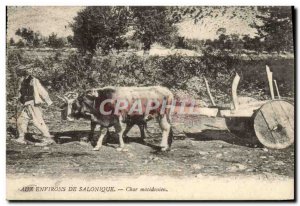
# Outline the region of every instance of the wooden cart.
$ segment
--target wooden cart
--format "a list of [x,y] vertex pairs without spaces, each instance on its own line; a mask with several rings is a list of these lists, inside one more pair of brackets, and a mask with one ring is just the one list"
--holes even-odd
[[[238,119],[236,127],[243,127],[244,124],[242,124],[245,120],[249,123],[250,122],[253,132],[259,141],[266,147],[276,149],[283,149],[288,147],[294,143],[294,108],[293,104],[286,100],[284,100],[280,96],[276,81],[274,79],[275,86],[277,93],[278,99],[275,99],[273,88],[272,73],[267,65],[266,68],[267,74],[271,96],[271,100],[261,101],[252,101],[240,103],[237,93],[237,89],[240,78],[237,73],[234,79],[232,86],[232,108],[225,108],[215,105],[213,98],[211,94],[207,80],[205,78],[206,88],[212,104],[211,108],[212,113],[216,111],[212,109],[218,109],[216,116],[223,117],[229,119],[231,118]],[[245,128],[238,128],[242,131]],[[229,131],[232,128],[228,128]]]

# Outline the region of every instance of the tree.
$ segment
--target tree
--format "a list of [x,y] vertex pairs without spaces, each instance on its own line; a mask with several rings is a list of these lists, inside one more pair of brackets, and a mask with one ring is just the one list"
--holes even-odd
[[240,54],[241,53],[244,46],[243,42],[239,35],[235,34],[231,34],[233,35],[230,35],[231,43],[230,49],[233,53],[238,54]]
[[20,39],[15,45],[19,48],[21,48],[25,47],[25,43]]
[[244,46],[244,49],[256,51],[258,53],[262,52],[263,51],[265,46],[264,47],[264,43],[263,43],[261,38],[258,36],[254,36],[256,37],[252,38],[248,35],[246,35],[242,37],[242,41]]
[[9,43],[10,46],[14,46],[15,44],[15,42],[13,38],[10,38]]
[[64,38],[59,38],[58,39],[57,34],[53,33],[50,35],[49,35],[47,44],[49,47],[56,48],[60,48],[64,47],[65,43],[63,39]]
[[244,49],[251,50],[253,49],[252,43],[252,39],[249,35],[245,35],[242,37],[243,45],[244,45]]
[[[222,33],[222,34],[219,35],[218,39],[216,39],[212,41],[211,40],[207,40],[205,44],[211,48],[211,49],[218,50],[221,52],[226,52],[230,51],[235,54],[237,54],[241,53],[243,48],[244,48],[244,43],[240,36],[236,34],[226,35]],[[246,38],[248,41],[247,37],[243,37]],[[251,40],[250,36],[249,39]]]
[[32,42],[32,46],[35,47],[39,47],[41,43],[41,35],[38,33],[34,33],[33,41]]
[[220,27],[222,28],[219,28],[216,32],[217,35],[226,34],[226,28]]
[[231,46],[231,40],[229,36],[230,35],[221,34],[217,40],[215,40],[215,45],[217,49],[218,47],[222,50],[229,49]]
[[74,36],[70,35],[68,36],[67,37],[67,41],[70,46],[73,46],[74,40],[73,42],[73,37]]
[[187,44],[185,40],[185,37],[178,36],[177,41],[175,43],[175,48],[179,48],[186,49],[187,48]]
[[176,22],[170,14],[170,11],[168,7],[152,6],[153,7],[147,6],[139,6],[137,7],[130,7],[133,17],[133,26],[135,31],[134,38],[141,41],[143,43],[143,47],[144,51],[150,50],[152,44],[156,42],[161,43],[164,45],[168,43],[172,35],[172,33],[176,32],[176,28],[172,25]]
[[76,47],[84,54],[88,51],[93,54],[97,48],[101,48],[103,53],[107,54],[112,48],[119,48],[125,40],[123,36],[127,31],[127,26],[129,15],[129,10],[125,7],[116,6],[112,7],[106,6],[101,7],[88,7],[79,12],[77,16],[74,19],[74,23],[70,25],[74,33],[73,42],[75,47]]
[[256,13],[256,9],[257,10],[255,6],[246,6],[248,7],[242,6],[227,7],[225,6],[179,6],[175,7],[169,7],[171,14],[172,12],[172,17],[177,23],[187,18],[193,19],[195,24],[198,23],[203,23],[202,21],[206,18],[215,18],[219,16],[226,16],[230,18],[231,19],[237,18],[242,19],[248,19],[249,15],[253,13]]
[[40,33],[36,32],[35,32],[32,30],[28,28],[20,28],[16,30],[15,34],[19,36],[23,39],[24,39],[27,45],[30,46],[36,47],[40,45],[41,37]]
[[261,24],[255,23],[251,25],[253,27],[257,29],[257,35],[263,40],[266,50],[270,52],[275,51],[279,53],[281,51],[289,51],[293,50],[293,33],[292,16],[292,12],[291,7],[259,7],[260,13],[257,17],[261,22]]

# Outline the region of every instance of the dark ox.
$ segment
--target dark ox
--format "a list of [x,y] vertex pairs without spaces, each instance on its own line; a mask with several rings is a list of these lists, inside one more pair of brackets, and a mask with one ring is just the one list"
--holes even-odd
[[[72,103],[70,114],[67,116],[74,118],[83,118],[91,120],[91,133],[93,134],[96,125],[100,124],[100,135],[96,145],[93,150],[98,150],[101,148],[106,131],[107,128],[114,127],[119,137],[119,144],[122,149],[124,146],[123,138],[133,126],[135,123],[139,126],[142,138],[145,138],[144,127],[147,120],[155,118],[158,122],[162,131],[161,151],[167,150],[171,147],[172,139],[172,133],[170,121],[170,106],[173,102],[173,95],[170,90],[164,87],[156,86],[154,87],[106,87],[87,91],[86,93],[76,98]],[[163,110],[163,104],[168,106]],[[153,102],[148,100],[157,100]]]

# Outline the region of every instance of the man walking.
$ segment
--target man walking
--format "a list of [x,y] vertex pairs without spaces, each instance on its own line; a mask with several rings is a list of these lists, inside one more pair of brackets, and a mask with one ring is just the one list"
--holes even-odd
[[17,75],[21,78],[19,88],[19,100],[22,105],[22,110],[20,114],[17,119],[17,128],[19,136],[15,141],[22,144],[26,144],[25,135],[27,131],[29,121],[32,121],[34,125],[42,134],[44,138],[43,140],[43,144],[51,144],[55,141],[51,138],[53,137],[49,132],[49,130],[43,119],[42,112],[40,106],[42,103],[47,103],[49,107],[52,103],[47,92],[38,79],[31,75],[31,70],[26,67],[19,67],[17,70]]

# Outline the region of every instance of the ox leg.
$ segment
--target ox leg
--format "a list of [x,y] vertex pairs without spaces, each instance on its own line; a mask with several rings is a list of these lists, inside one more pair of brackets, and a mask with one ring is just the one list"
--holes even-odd
[[95,143],[93,135],[94,135],[94,132],[96,127],[96,123],[92,121],[91,122],[91,129],[88,137],[88,141],[91,142],[92,145],[94,146]]
[[168,137],[168,143],[169,149],[171,147],[173,140],[173,134],[172,127],[171,127]]
[[123,148],[124,146],[123,136],[126,126],[126,122],[125,124],[122,120],[122,116],[121,118],[120,116],[119,123],[114,126],[115,128],[115,130],[119,137],[119,142],[120,148]]
[[170,146],[171,141],[169,140],[170,136],[171,126],[167,119],[167,117],[165,114],[163,117],[159,118],[159,124],[162,130],[162,135],[161,150],[164,151],[168,150],[169,149],[171,145]]
[[106,136],[105,140],[106,139],[104,144],[106,145],[109,141],[110,142],[112,137],[110,133],[109,128],[107,128]]
[[145,138],[145,124],[138,124],[139,129],[141,134],[141,138],[143,142]]
[[131,123],[127,123],[125,130],[123,133],[123,137],[125,142],[128,142],[128,136],[127,135],[130,130],[130,129],[135,125]]
[[104,138],[106,133],[105,130],[105,128],[101,126],[100,127],[100,135],[98,140],[97,143],[96,147],[93,148],[94,151],[97,151],[101,148],[103,141]]

